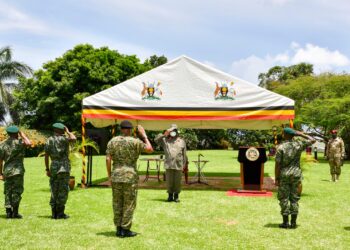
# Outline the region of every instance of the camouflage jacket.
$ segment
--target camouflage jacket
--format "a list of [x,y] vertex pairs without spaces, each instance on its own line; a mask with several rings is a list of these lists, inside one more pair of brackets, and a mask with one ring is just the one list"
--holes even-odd
[[51,164],[50,168],[51,174],[63,173],[70,172],[69,150],[69,142],[68,138],[64,135],[53,135],[47,139],[44,150],[49,155],[51,160]]
[[300,160],[302,152],[304,151],[306,147],[311,145],[313,143],[309,140],[296,140],[292,139],[294,140],[289,140],[284,142],[277,147],[277,150],[275,160],[280,166],[280,172],[281,176],[285,176],[284,175],[288,176],[292,175],[297,176],[302,176],[302,174],[300,166]]
[[112,173],[111,171],[112,182],[133,183],[137,183],[138,181],[137,167],[136,167],[139,156],[146,148],[146,144],[139,139],[134,138],[130,136],[116,136],[109,141],[107,147],[106,154],[111,156],[113,164]]
[[339,137],[330,139],[327,145],[327,157],[330,158],[344,158],[345,156],[345,149],[343,140]]
[[164,165],[165,169],[170,169],[183,170],[183,168],[186,164],[188,160],[186,150],[186,144],[184,140],[182,138],[178,137],[175,139],[170,139],[166,138],[164,134],[159,134],[155,139],[156,143],[160,144],[164,151],[165,159]]
[[10,177],[16,175],[23,175],[25,171],[23,163],[23,161],[25,154],[25,146],[21,139],[16,139],[8,138],[8,139],[1,143],[0,146],[0,157],[5,163],[3,167],[3,175],[6,177]]

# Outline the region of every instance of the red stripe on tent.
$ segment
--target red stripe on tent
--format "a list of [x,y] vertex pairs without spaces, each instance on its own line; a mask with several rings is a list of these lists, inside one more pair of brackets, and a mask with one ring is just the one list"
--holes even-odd
[[121,119],[144,120],[285,120],[294,119],[294,115],[264,115],[258,116],[260,115],[242,116],[155,116],[133,115],[126,115],[106,114],[83,114],[83,117],[88,118],[114,119]]

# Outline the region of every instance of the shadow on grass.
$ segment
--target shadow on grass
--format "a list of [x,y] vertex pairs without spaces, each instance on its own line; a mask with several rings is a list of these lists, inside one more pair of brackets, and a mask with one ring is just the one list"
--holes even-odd
[[6,215],[2,214],[1,216],[0,214],[0,218],[4,219],[8,219],[6,217]]
[[345,229],[343,230],[350,231],[350,226],[346,227],[343,228]]
[[96,233],[96,235],[101,236],[110,237],[117,238],[116,236],[116,232],[114,231],[110,231],[106,232],[102,232]]
[[264,226],[264,227],[269,228],[279,228],[279,224],[277,223],[269,223],[265,225]]
[[38,218],[51,219],[52,219],[50,215],[39,215]]
[[170,203],[164,198],[165,199],[157,198],[153,198],[155,199],[150,199],[151,201],[155,201],[165,203]]

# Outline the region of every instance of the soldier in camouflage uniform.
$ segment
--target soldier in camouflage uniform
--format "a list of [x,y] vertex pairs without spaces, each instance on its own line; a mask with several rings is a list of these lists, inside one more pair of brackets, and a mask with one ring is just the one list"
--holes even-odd
[[[303,151],[306,147],[316,142],[313,138],[298,131],[296,131],[290,128],[284,128],[284,137],[286,141],[278,146],[275,161],[275,185],[278,186],[278,199],[280,203],[281,211],[283,218],[283,223],[279,225],[282,228],[291,228],[295,229],[297,225],[296,223],[299,207],[298,202],[300,198],[302,186],[302,171],[300,165],[300,158]],[[293,136],[299,136],[304,138],[307,140],[293,140]],[[289,225],[289,214],[291,214],[291,225]]]
[[[52,211],[52,219],[66,219],[70,217],[65,214],[65,205],[67,201],[68,197],[69,189],[70,169],[69,152],[69,142],[74,142],[76,138],[73,133],[69,132],[68,128],[64,124],[60,123],[56,123],[52,125],[54,130],[54,135],[48,138],[45,147],[45,158],[46,174],[50,179],[50,185],[51,193],[50,204]],[[49,159],[51,159],[51,165],[49,169]],[[65,134],[66,131],[67,137]]]
[[336,182],[339,180],[339,177],[341,173],[341,166],[343,165],[343,161],[345,156],[345,149],[343,140],[339,137],[337,135],[337,130],[332,130],[331,133],[332,137],[329,141],[327,145],[327,153],[326,153],[329,163],[330,167],[331,181]]
[[182,173],[183,169],[187,164],[188,160],[186,152],[186,144],[184,140],[178,136],[177,126],[174,123],[171,128],[165,131],[164,134],[160,134],[155,138],[155,142],[161,145],[164,151],[165,159],[164,166],[166,170],[166,178],[168,197],[167,201],[170,202],[172,201],[179,202],[179,194],[181,190],[181,185]]
[[136,206],[137,194],[138,177],[136,164],[140,154],[143,152],[152,153],[153,149],[148,139],[144,129],[140,126],[138,126],[138,131],[142,140],[131,137],[132,131],[132,124],[128,121],[122,121],[120,125],[122,135],[112,138],[108,143],[106,153],[106,161],[107,173],[112,185],[113,202],[114,222],[116,229],[116,237],[131,237],[136,236],[136,233],[130,230],[132,223],[133,214]]
[[[20,132],[17,126],[11,126],[6,129],[9,136],[8,139],[1,143],[0,148],[0,177],[4,182],[5,208],[6,210],[6,218],[17,218],[19,219],[23,217],[18,212],[22,194],[24,190],[23,184],[24,180],[24,173],[25,171],[23,163],[24,158],[25,154],[25,146],[30,146],[31,144],[30,140],[26,136],[23,132]],[[4,160],[5,162],[4,167],[3,164]],[[18,138],[19,135],[22,138]]]

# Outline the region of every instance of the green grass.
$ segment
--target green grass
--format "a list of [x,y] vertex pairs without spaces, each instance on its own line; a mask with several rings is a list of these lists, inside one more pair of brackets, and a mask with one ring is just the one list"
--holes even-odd
[[[112,215],[111,192],[110,188],[91,188],[84,190],[78,188],[71,192],[68,200],[67,211],[71,218],[67,220],[49,220],[50,213],[48,180],[45,176],[43,158],[26,158],[25,163],[26,168],[25,189],[20,209],[25,219],[20,220],[5,220],[3,210],[0,220],[0,249],[7,249],[115,249],[348,249],[350,245],[350,210],[349,181],[350,177],[349,162],[344,166],[340,182],[336,184],[328,182],[329,170],[326,162],[314,164],[305,173],[304,190],[300,205],[299,228],[295,230],[282,230],[276,227],[281,220],[278,203],[275,196],[271,198],[261,197],[227,197],[223,191],[185,191],[180,195],[181,200],[179,204],[162,202],[166,196],[165,190],[153,190],[147,189],[139,190],[138,203],[134,218],[133,230],[141,233],[136,238],[120,239],[115,237]],[[239,165],[232,151],[201,151],[210,162],[205,173],[231,174],[239,172]],[[97,179],[105,176],[104,157],[95,157],[96,166],[92,178]],[[273,177],[273,161],[266,163],[266,173]],[[189,152],[190,160],[195,160],[198,151]],[[80,169],[75,169],[74,173],[80,180]],[[144,164],[140,164],[140,170],[144,171]],[[194,166],[190,164],[190,170],[194,171]],[[3,185],[1,185],[0,192],[3,193]]]

